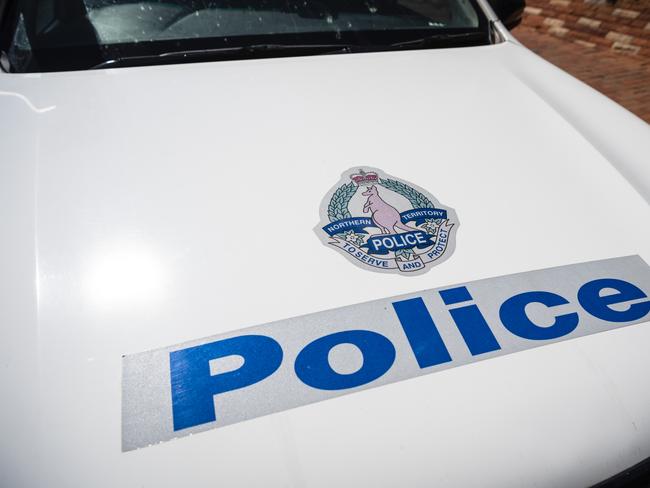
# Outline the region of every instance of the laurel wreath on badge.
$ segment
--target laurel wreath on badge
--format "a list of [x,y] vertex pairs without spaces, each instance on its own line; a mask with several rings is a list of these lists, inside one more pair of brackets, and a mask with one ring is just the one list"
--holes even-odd
[[[328,207],[328,216],[332,222],[338,220],[351,217],[348,207],[351,199],[355,194],[358,187],[354,182],[350,182],[339,187],[333,195]],[[379,184],[384,187],[401,195],[409,200],[413,208],[429,207],[433,206],[432,202],[425,196],[413,188],[401,182],[390,179],[380,179]]]

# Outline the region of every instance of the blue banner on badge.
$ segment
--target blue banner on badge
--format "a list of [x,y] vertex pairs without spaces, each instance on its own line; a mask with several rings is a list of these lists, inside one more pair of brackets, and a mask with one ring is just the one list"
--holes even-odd
[[411,249],[425,249],[433,245],[435,237],[422,231],[412,231],[403,233],[385,236],[374,236],[368,239],[367,243],[360,247],[368,249],[368,254],[373,254],[382,255],[387,254],[392,251]]

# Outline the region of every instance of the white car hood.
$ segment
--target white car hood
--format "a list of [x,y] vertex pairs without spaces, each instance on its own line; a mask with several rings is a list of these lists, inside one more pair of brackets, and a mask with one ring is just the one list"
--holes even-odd
[[[0,182],[2,251],[0,371],[3,401],[0,485],[7,486],[375,486],[582,486],[594,483],[650,456],[650,389],[644,372],[650,370],[648,323],[527,351],[303,407],[127,453],[121,451],[121,357],[129,354],[307,313],[470,280],[590,260],[637,254],[650,263],[649,169],[650,131],[648,125],[515,43],[487,47],[209,63],[36,75],[0,75]],[[321,244],[314,232],[321,200],[343,171],[356,165],[370,165],[420,185],[457,212],[460,222],[454,256],[428,273],[410,278],[366,272]]]

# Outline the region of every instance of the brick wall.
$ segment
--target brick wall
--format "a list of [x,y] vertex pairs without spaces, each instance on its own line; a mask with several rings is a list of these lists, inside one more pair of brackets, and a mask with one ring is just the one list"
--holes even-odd
[[618,0],[614,2],[605,0],[528,0],[524,15],[523,25],[566,39],[586,47],[593,48],[602,47],[613,51],[650,59],[650,0]]

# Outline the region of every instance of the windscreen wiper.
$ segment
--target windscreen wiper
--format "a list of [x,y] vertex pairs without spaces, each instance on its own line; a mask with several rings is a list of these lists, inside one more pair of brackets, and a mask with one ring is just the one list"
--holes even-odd
[[123,67],[175,63],[186,61],[191,62],[199,60],[211,61],[209,60],[240,59],[268,54],[273,57],[279,53],[289,56],[297,54],[319,54],[353,52],[361,46],[342,44],[257,44],[242,46],[192,50],[172,51],[151,55],[115,57],[93,66],[89,69],[102,69],[114,67]]
[[122,67],[203,61],[210,61],[264,57],[290,56],[304,54],[329,54],[370,52],[437,47],[445,47],[474,45],[486,41],[486,34],[481,31],[465,33],[442,33],[409,40],[386,44],[349,44],[343,43],[321,44],[256,44],[241,46],[189,50],[173,51],[150,55],[134,56],[118,56],[94,65],[89,69],[102,69],[114,67]]
[[402,41],[390,44],[391,49],[411,48],[446,47],[462,46],[471,45],[488,40],[488,36],[485,32],[479,31],[459,33],[441,33],[410,40]]

